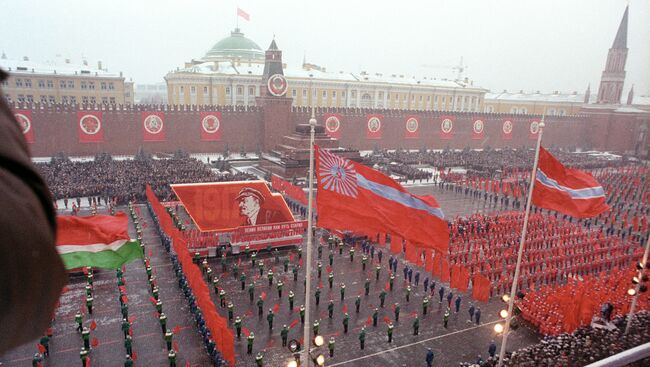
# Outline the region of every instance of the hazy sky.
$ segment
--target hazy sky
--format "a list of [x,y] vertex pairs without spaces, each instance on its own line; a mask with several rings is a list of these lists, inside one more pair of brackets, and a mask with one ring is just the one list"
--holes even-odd
[[[250,21],[239,20],[240,29],[265,50],[274,35],[289,67],[299,67],[305,52],[308,61],[325,67],[330,71],[362,71],[434,77],[454,76],[451,66],[458,64],[461,55],[468,66],[467,76],[478,85],[494,90],[583,91],[590,82],[595,94],[605,62],[607,52],[613,41],[627,1],[623,0],[405,0],[398,1],[371,0],[238,0],[5,0],[0,15],[0,49],[13,59],[28,55],[33,60],[52,60],[59,54],[79,62],[84,55],[94,65],[98,59],[111,71],[122,71],[137,83],[161,82],[167,72],[194,58],[200,58],[214,43],[228,35],[235,25],[237,5],[252,15]],[[650,0],[632,0],[630,6],[626,94],[630,84],[634,84],[637,94],[650,94]]]

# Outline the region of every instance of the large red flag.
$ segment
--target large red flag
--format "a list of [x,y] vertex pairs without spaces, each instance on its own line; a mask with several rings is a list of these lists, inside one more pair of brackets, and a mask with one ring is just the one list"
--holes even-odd
[[579,218],[585,218],[594,217],[608,210],[609,206],[606,203],[604,189],[590,173],[565,167],[554,157],[542,147],[540,147],[538,168],[532,199],[533,204],[539,207],[553,210]]
[[317,204],[320,226],[333,229],[366,230],[373,232],[391,232],[421,247],[434,248],[443,253],[447,252],[449,239],[449,230],[440,207],[432,196],[413,196],[394,180],[378,171],[335,155],[315,145],[316,155],[316,171],[318,182],[318,197]]
[[512,120],[508,119],[505,119],[502,124],[502,139],[505,140],[511,140],[512,138],[513,124]]
[[366,133],[368,139],[382,139],[382,125],[383,115],[377,114],[369,114],[366,116],[367,120],[367,128]]
[[480,119],[476,119],[473,123],[472,128],[472,139],[476,140],[480,140],[484,138],[484,125],[485,125],[484,121]]
[[145,141],[165,141],[166,139],[164,125],[164,112],[141,112],[142,127],[143,139]]
[[453,129],[454,121],[454,117],[450,116],[442,116],[441,118],[440,133],[440,138],[445,140],[452,139],[454,134]]
[[486,277],[481,274],[476,274],[473,278],[473,282],[472,297],[477,300],[483,302],[488,302],[489,298],[489,291],[490,281]]
[[214,112],[201,112],[200,115],[201,132],[200,137],[202,141],[217,141],[221,140],[221,121],[222,119],[221,112],[216,111]]
[[237,16],[238,16],[246,20],[246,21],[250,21],[250,15],[246,12],[240,8],[238,6],[237,8]]
[[25,110],[16,110],[14,114],[15,118],[17,121],[25,139],[27,143],[34,143],[34,136],[31,111]]
[[341,138],[341,124],[342,116],[339,114],[324,114],[323,117],[325,128],[326,134],[332,138],[337,139]]
[[405,136],[403,136],[407,139],[415,139],[419,138],[419,120],[420,120],[418,116],[410,115],[409,117],[408,115],[405,124]]

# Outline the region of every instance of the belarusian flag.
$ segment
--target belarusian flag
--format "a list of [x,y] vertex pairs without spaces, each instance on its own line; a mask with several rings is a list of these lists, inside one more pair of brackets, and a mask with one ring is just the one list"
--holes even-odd
[[128,233],[128,217],[121,212],[114,216],[99,215],[87,217],[57,216],[57,249],[67,270],[84,267],[84,266],[115,269],[119,268],[124,264],[138,258],[143,258],[143,254],[138,241],[130,239]]

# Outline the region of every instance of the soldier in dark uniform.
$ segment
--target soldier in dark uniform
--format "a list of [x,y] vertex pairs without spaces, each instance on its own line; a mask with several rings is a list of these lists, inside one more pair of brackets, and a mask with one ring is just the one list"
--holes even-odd
[[344,329],[344,333],[347,334],[348,331],[349,317],[348,313],[345,313],[342,321]]
[[359,335],[360,347],[361,350],[364,350],[365,344],[365,340],[366,334],[365,327],[362,327],[362,328]]

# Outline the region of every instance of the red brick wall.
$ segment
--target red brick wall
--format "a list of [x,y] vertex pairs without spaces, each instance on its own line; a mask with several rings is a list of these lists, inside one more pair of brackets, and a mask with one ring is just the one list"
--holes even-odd
[[[247,151],[256,151],[259,147],[268,151],[282,141],[282,137],[291,133],[297,123],[307,123],[312,112],[308,109],[290,107],[290,98],[275,99],[262,99],[258,108],[205,107],[205,110],[218,110],[222,112],[221,141],[209,142],[200,140],[200,110],[165,105],[165,122],[166,142],[144,142],[142,136],[141,111],[157,109],[149,106],[140,106],[118,110],[104,110],[103,115],[104,143],[79,143],[77,128],[77,109],[57,107],[31,107],[35,142],[30,144],[33,156],[50,156],[61,151],[71,155],[92,155],[98,152],[110,152],[114,154],[135,154],[141,146],[148,152],[171,152],[180,149],[193,153],[222,153],[227,143],[231,152],[237,152],[243,148]],[[535,141],[529,138],[529,123],[536,117],[530,116],[475,113],[457,113],[347,109],[319,109],[316,114],[317,121],[322,125],[324,112],[341,114],[341,146],[366,150],[376,148],[397,148],[418,149],[424,147],[431,149],[455,148],[508,147],[533,146]],[[543,145],[550,147],[579,147],[589,149],[620,151],[633,151],[643,124],[650,125],[650,115],[610,113],[590,113],[577,116],[559,117],[547,117]],[[368,113],[383,114],[381,139],[367,139],[366,130]],[[450,140],[440,139],[441,116],[455,116],[454,137]],[[419,116],[419,139],[405,139],[405,121],[409,115]],[[484,139],[472,140],[472,123],[479,118],[485,122]],[[502,121],[507,118],[514,122],[513,136],[511,140],[503,140],[502,135]]]

